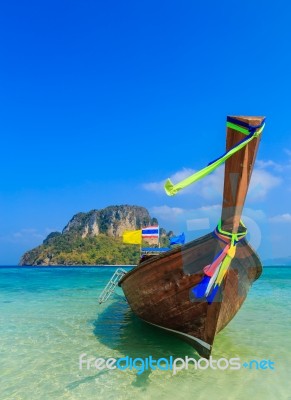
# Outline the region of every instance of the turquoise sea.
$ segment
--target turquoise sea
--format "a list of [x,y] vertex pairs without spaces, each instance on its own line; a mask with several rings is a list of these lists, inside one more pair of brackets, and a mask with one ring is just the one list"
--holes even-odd
[[106,303],[98,305],[98,296],[117,267],[43,268],[0,267],[0,399],[22,400],[71,399],[185,399],[246,400],[251,398],[256,400],[291,399],[290,367],[291,363],[291,268],[271,267],[265,268],[262,276],[253,286],[245,303],[235,318],[216,338],[212,355],[214,359],[235,357],[244,362],[270,360],[274,368],[260,369],[243,367],[238,370],[198,369],[190,368],[181,371],[174,375],[171,370],[148,370],[139,375],[135,369],[117,370],[102,370],[79,368],[79,358],[82,353],[95,358],[147,357],[151,356],[155,359],[172,357],[176,358],[195,357],[196,353],[191,347],[157,328],[147,325],[133,315],[123,296],[121,289]]

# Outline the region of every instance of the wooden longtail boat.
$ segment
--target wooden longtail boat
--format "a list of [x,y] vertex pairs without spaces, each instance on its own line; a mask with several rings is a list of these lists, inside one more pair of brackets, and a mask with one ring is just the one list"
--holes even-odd
[[[119,283],[133,312],[144,321],[174,333],[192,345],[202,357],[209,358],[215,336],[220,331],[231,321],[242,305],[253,282],[261,276],[262,268],[260,260],[245,238],[245,228],[240,223],[241,216],[252,173],[264,121],[263,117],[237,117],[228,117],[226,148],[228,152],[246,139],[246,134],[254,136],[247,144],[226,160],[223,199],[221,221],[215,231],[191,242],[140,262],[138,266],[123,276]],[[208,288],[210,279],[214,280],[214,274],[222,267],[226,270],[210,296],[206,296],[204,279]],[[229,259],[223,267],[222,260],[226,253]],[[212,272],[207,277],[207,270]],[[219,266],[215,265],[220,261]]]

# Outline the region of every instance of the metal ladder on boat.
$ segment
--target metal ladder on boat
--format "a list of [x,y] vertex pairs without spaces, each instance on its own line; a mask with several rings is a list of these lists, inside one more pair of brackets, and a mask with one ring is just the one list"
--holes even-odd
[[117,288],[118,283],[121,279],[121,278],[128,272],[121,268],[118,268],[114,273],[105,287],[100,295],[98,300],[100,305],[102,303],[103,303],[108,300],[108,298],[114,293],[116,286]]

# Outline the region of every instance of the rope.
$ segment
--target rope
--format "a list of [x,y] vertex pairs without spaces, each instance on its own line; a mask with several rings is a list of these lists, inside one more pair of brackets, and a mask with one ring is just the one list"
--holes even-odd
[[204,168],[176,184],[173,184],[170,179],[167,179],[164,186],[167,195],[172,196],[179,192],[181,190],[203,178],[208,175],[216,169],[221,165],[229,158],[243,148],[250,142],[255,138],[259,136],[263,130],[265,125],[265,119],[263,119],[260,125],[254,126],[249,125],[241,121],[235,119],[231,117],[227,117],[227,127],[239,131],[247,136],[233,147],[221,156],[215,160],[211,162]]
[[247,235],[247,230],[245,226],[241,220],[240,225],[246,229],[242,232],[236,233],[229,232],[222,229],[220,220],[216,228],[213,233],[216,237],[224,242],[225,246],[223,250],[216,255],[212,263],[203,268],[204,274],[202,279],[192,290],[193,294],[198,298],[206,298],[209,304],[212,303],[218,290],[221,285],[226,274],[230,266],[231,262],[235,255],[237,243],[243,239]]

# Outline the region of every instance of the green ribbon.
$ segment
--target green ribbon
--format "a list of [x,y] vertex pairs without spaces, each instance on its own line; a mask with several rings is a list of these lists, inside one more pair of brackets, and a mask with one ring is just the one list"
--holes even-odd
[[231,244],[235,244],[245,237],[247,233],[247,229],[245,225],[241,219],[240,222],[240,226],[241,226],[245,229],[243,232],[239,232],[235,233],[226,231],[222,229],[222,220],[220,219],[216,228],[217,232],[231,240]]
[[265,124],[264,124],[256,131],[251,136],[249,130],[233,123],[227,121],[227,127],[234,129],[242,133],[250,136],[249,138],[239,143],[214,162],[193,174],[180,182],[176,184],[173,184],[170,179],[167,179],[164,186],[167,195],[172,196],[176,194],[181,190],[185,188],[203,178],[208,175],[216,169],[221,165],[229,158],[243,148],[256,137],[260,135],[264,128]]

